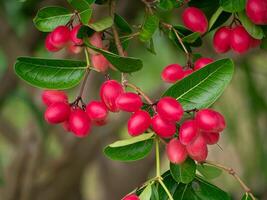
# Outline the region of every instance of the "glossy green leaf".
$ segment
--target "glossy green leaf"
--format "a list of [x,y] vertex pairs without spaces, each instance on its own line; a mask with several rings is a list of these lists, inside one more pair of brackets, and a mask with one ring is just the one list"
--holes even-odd
[[224,10],[224,11],[233,13],[235,12],[239,12],[245,9],[246,1],[247,0],[220,0],[220,4],[221,6]]
[[216,11],[219,7],[220,6],[219,1],[220,0],[212,0],[212,4],[210,0],[190,0],[188,3],[189,7],[190,6],[196,7],[202,10],[205,14],[208,19],[212,18],[211,17]]
[[104,149],[104,152],[106,156],[113,160],[117,160],[126,162],[139,160],[144,158],[145,157],[149,154],[153,147],[154,141],[152,134],[145,134],[143,135],[131,138],[126,140],[118,141],[108,146]]
[[183,106],[185,110],[195,109],[195,108],[199,109],[208,107],[216,101],[229,83],[232,78],[234,70],[234,65],[231,59],[222,59],[210,64],[203,68],[193,73],[180,81],[179,81],[172,86],[165,92],[163,96],[170,96],[176,98]]
[[15,71],[18,76],[25,81],[30,84],[37,87],[51,89],[66,89],[71,88],[78,84],[82,78],[84,74],[86,67],[86,63],[81,61],[65,60],[45,59],[25,57],[19,57],[15,65]]
[[244,27],[250,35],[254,38],[258,39],[262,39],[264,37],[264,33],[261,27],[256,25],[250,21],[250,20],[247,16],[244,10],[243,12],[239,12],[238,15],[239,19]]
[[152,193],[152,189],[151,184],[148,184],[146,187],[139,196],[140,200],[150,200]]
[[88,25],[89,27],[97,32],[100,32],[106,29],[111,27],[113,25],[113,21],[112,17],[108,16],[109,17],[106,17],[93,23],[91,23]]
[[179,165],[177,164],[170,163],[170,168],[171,174],[174,180],[175,180],[179,183],[181,182],[186,184],[191,182],[195,177],[196,171],[196,164],[192,159],[188,158],[185,162]]
[[156,5],[157,7],[164,11],[168,11],[173,9],[176,8],[180,7],[184,2],[184,0],[159,0]]
[[221,7],[220,6],[217,10],[212,16],[209,21],[209,31],[211,29],[219,17],[223,12],[223,8]]
[[201,36],[198,32],[194,32],[194,33],[188,35],[182,38],[183,42],[188,43],[192,43],[197,42],[195,41],[201,37]]
[[73,7],[74,9],[78,11],[81,19],[81,22],[85,25],[87,25],[90,19],[92,14],[92,10],[91,5],[94,1],[90,0],[67,0]]
[[[181,183],[180,184],[175,181],[172,177],[170,171],[165,172],[162,176],[163,180],[163,181],[169,191],[172,195],[174,194],[178,187]],[[158,191],[159,199],[162,200],[169,200],[168,196],[165,191],[159,183],[158,185]]]
[[82,24],[87,25],[89,22],[91,18],[92,14],[92,10],[93,9],[89,8],[85,10],[80,12],[79,15],[80,13],[80,17]]
[[39,31],[46,32],[50,32],[54,30],[57,26],[62,25],[66,25],[71,18],[72,14],[67,9],[63,7],[58,7],[55,6],[51,7],[46,7],[39,10],[37,14],[33,20],[34,24]]
[[150,40],[157,29],[159,25],[159,20],[158,16],[149,14],[149,15],[146,16],[144,23],[142,27],[139,35],[139,39],[144,42],[148,41]]
[[245,194],[244,194],[241,200],[253,200],[251,196],[247,193]]
[[132,33],[132,31],[131,27],[128,23],[123,17],[118,14],[115,14],[114,18],[114,22],[119,29],[123,32],[126,33],[130,33],[128,34]]
[[85,40],[85,44],[89,47],[97,52],[101,53],[112,65],[120,71],[122,72],[129,73],[134,72],[140,70],[143,66],[143,64],[141,60],[136,58],[130,57],[122,57],[113,53],[107,51],[102,49],[96,48],[86,41]]
[[199,164],[198,166],[197,164],[197,169],[200,174],[203,175],[204,178],[208,179],[212,179],[216,178],[222,174],[222,170],[219,169],[209,165],[203,164]]

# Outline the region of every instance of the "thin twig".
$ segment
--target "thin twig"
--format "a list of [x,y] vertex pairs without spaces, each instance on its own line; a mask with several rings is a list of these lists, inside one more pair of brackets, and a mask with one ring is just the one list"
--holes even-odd
[[203,162],[209,165],[213,166],[217,168],[225,171],[234,177],[239,183],[245,192],[249,194],[252,199],[252,200],[256,200],[255,196],[253,195],[252,191],[244,182],[237,174],[234,170],[233,168],[227,167],[223,165],[216,163],[215,162],[206,160],[207,161]]

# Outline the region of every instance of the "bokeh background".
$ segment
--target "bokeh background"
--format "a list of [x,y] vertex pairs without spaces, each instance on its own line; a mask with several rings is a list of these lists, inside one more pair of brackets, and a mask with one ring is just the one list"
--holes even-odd
[[[67,3],[63,0],[0,0],[0,200],[117,200],[155,174],[153,153],[146,159],[132,163],[120,163],[108,160],[103,154],[102,150],[104,146],[118,139],[128,137],[125,125],[128,117],[122,114],[115,114],[110,116],[110,123],[103,128],[95,128],[89,137],[84,139],[78,139],[67,133],[59,126],[51,126],[46,124],[43,119],[44,106],[42,105],[40,95],[42,90],[31,87],[17,78],[12,68],[17,56],[34,56],[50,58],[76,58],[83,59],[82,57],[70,55],[64,50],[54,54],[47,53],[44,48],[44,42],[45,34],[39,32],[34,28],[32,20],[38,9],[48,5],[60,5],[68,7]],[[215,55],[212,46],[212,32],[205,39],[201,48],[195,49],[195,51],[205,56],[217,59],[224,57],[232,57],[236,65],[235,75],[230,85],[214,106],[226,116],[228,127],[219,143],[221,149],[216,145],[210,149],[209,159],[234,168],[245,180],[261,200],[267,200],[267,92],[266,88],[267,76],[267,52],[257,49],[240,56],[235,54]],[[146,50],[145,46],[136,40],[132,42],[128,50],[128,55],[141,58],[144,63],[144,69],[130,76],[130,80],[142,88],[156,100],[169,85],[163,84],[160,78],[160,73],[164,66],[171,63],[185,64],[184,54],[175,48],[162,33],[156,32],[155,41],[156,56]],[[144,14],[144,7],[140,0],[119,0],[118,12],[134,25],[140,24]],[[226,190],[236,199],[240,199],[242,192],[237,182],[230,175],[223,174],[212,182]],[[92,72],[86,87],[86,100],[98,98],[99,86],[104,79],[102,75]],[[180,10],[170,13],[161,13],[166,20],[174,23],[180,21]],[[95,17],[101,16],[107,10],[106,6],[96,6]],[[73,101],[79,87],[67,91]],[[163,153],[163,170],[168,168],[168,163]],[[116,78],[116,74],[112,74],[112,78]]]

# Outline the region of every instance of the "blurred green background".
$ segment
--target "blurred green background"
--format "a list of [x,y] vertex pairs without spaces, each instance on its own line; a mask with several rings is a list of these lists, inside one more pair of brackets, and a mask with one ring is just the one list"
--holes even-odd
[[[68,6],[64,0],[0,0],[0,145],[0,200],[117,200],[143,182],[154,173],[154,155],[150,156],[144,160],[133,163],[120,163],[108,160],[101,152],[104,146],[120,138],[128,137],[125,126],[128,116],[117,114],[110,115],[110,123],[103,128],[95,128],[89,137],[84,139],[76,139],[71,134],[67,133],[59,126],[48,126],[43,119],[44,107],[41,103],[40,95],[41,91],[30,86],[16,77],[13,70],[13,65],[17,56],[30,56],[62,58],[76,58],[83,59],[82,55],[75,56],[67,54],[64,50],[51,55],[44,50],[44,42],[45,34],[38,32],[32,24],[32,20],[38,9],[47,5],[59,5]],[[245,180],[261,200],[267,199],[267,142],[266,138],[267,130],[267,93],[266,89],[267,73],[267,52],[257,49],[240,56],[235,54],[215,55],[212,46],[212,33],[205,38],[203,46],[194,50],[204,56],[219,59],[225,57],[230,57],[234,59],[236,66],[235,74],[231,84],[214,106],[226,116],[228,127],[219,143],[221,149],[216,145],[210,148],[209,159],[234,168]],[[132,74],[130,80],[143,89],[156,100],[169,85],[163,83],[160,78],[160,71],[167,65],[171,63],[185,64],[184,54],[175,48],[162,33],[157,32],[154,39],[157,56],[152,54],[146,50],[145,46],[139,42],[133,40],[127,52],[130,56],[142,58],[144,65],[143,71]],[[143,20],[144,8],[140,0],[119,0],[118,12],[132,24],[137,25]],[[212,181],[217,185],[230,192],[234,199],[240,199],[242,192],[237,182],[230,176],[224,174]],[[102,75],[91,73],[86,90],[86,100],[98,98],[98,90],[103,79]],[[180,16],[179,10],[172,13],[162,14],[169,22],[179,22]],[[107,8],[103,6],[96,6],[95,16],[101,15]],[[78,87],[68,91],[70,99],[74,100]],[[163,159],[164,169],[168,168],[168,162],[164,155]]]

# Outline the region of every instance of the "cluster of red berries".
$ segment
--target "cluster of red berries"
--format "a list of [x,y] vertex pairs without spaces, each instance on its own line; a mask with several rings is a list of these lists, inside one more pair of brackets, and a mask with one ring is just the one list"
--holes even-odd
[[250,49],[259,46],[261,42],[261,40],[253,38],[246,30],[242,25],[237,25],[237,26],[233,28],[225,26],[222,27],[218,29],[215,33],[213,40],[213,44],[214,48],[217,53],[223,53],[228,52],[231,48],[234,52],[239,53],[244,53]]
[[182,123],[179,130],[179,138],[174,138],[168,143],[167,148],[167,154],[169,159],[172,163],[179,164],[183,163],[189,155],[193,159],[199,162],[202,162],[206,160],[208,154],[208,150],[207,145],[212,145],[217,143],[220,137],[220,133],[224,130],[226,126],[224,118],[220,113],[215,111],[211,109],[202,109],[197,112],[194,119],[187,120]]
[[175,82],[184,78],[189,75],[195,71],[200,69],[213,62],[213,60],[214,59],[202,57],[204,58],[199,58],[199,59],[195,61],[193,69],[189,68],[190,69],[183,69],[183,67],[178,64],[171,64],[165,67],[162,72],[161,75],[162,80],[163,80],[168,83],[175,83]]

